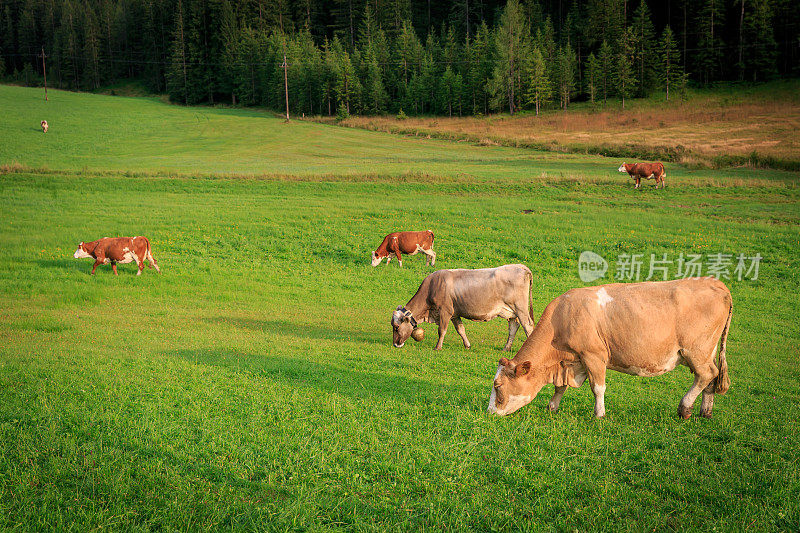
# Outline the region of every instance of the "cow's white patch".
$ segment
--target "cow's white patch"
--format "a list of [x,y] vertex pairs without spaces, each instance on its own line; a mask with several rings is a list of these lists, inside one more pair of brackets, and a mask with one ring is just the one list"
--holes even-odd
[[89,254],[81,248],[79,247],[76,251],[73,256],[75,258],[88,258],[92,256]]
[[397,343],[393,343],[393,346],[397,348],[402,348],[404,346],[405,342],[398,344]]
[[607,292],[605,288],[601,287],[597,292],[597,302],[601,307],[605,307],[608,303],[614,300]]
[[604,394],[607,386],[603,385],[596,384],[591,387],[595,396],[595,416],[599,418],[600,417],[604,416],[605,412],[604,401]]
[[500,376],[503,366],[499,364],[497,371],[493,379],[492,387],[492,391],[490,397],[488,406],[487,411],[492,413],[496,412],[496,390],[494,386],[494,381]]
[[503,415],[512,413],[516,411],[522,407],[526,405],[531,402],[532,396],[530,395],[513,395],[509,397],[509,400],[505,408],[502,413],[499,412],[497,413]]
[[122,259],[117,262],[121,264],[126,264],[132,262],[137,259],[137,257],[134,253],[130,252],[126,247],[125,249],[123,249],[127,252],[124,254]]
[[626,172],[626,170],[624,166],[624,164],[622,164],[618,169],[619,172]]

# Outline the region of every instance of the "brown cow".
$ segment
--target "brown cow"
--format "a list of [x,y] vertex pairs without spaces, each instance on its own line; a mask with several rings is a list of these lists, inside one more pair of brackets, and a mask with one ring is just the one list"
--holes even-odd
[[631,178],[635,180],[635,188],[639,188],[641,179],[656,179],[656,188],[661,184],[663,190],[665,185],[664,180],[666,174],[664,166],[661,162],[655,162],[653,163],[637,163],[629,164],[623,163],[618,169],[619,172],[627,172]]
[[387,265],[390,263],[392,253],[396,256],[401,267],[402,267],[402,258],[401,254],[414,255],[419,252],[421,252],[426,255],[426,264],[435,265],[436,255],[432,248],[434,240],[434,233],[430,230],[418,232],[412,231],[390,233],[385,237],[380,246],[371,254],[371,263],[373,267],[378,266],[384,258],[387,258]]
[[512,413],[530,402],[545,384],[553,383],[556,390],[548,406],[555,412],[568,386],[579,387],[588,377],[595,397],[594,414],[599,418],[605,414],[604,399],[606,370],[610,369],[637,376],[658,376],[684,364],[694,373],[694,382],[679,404],[678,413],[684,419],[689,418],[696,398],[702,392],[701,416],[711,418],[715,393],[724,394],[730,386],[726,358],[726,344],[732,312],[732,297],[725,284],[714,278],[691,278],[671,281],[605,285],[573,289],[554,299],[546,308],[537,326],[512,361],[501,357],[487,410],[500,415]]
[[43,131],[43,133],[47,133],[49,126],[46,120],[42,120],[41,122],[41,126]]
[[520,263],[492,268],[439,270],[428,275],[423,281],[415,294],[405,306],[398,306],[391,318],[394,347],[402,347],[409,336],[418,341],[422,340],[423,334],[418,326],[420,322],[433,322],[438,324],[439,336],[435,349],[441,350],[449,321],[453,322],[465,348],[471,348],[461,318],[479,321],[486,321],[500,317],[508,320],[509,334],[504,350],[510,350],[517,331],[521,324],[527,336],[533,331],[534,323],[530,301],[530,293],[532,286],[532,274],[529,268]]
[[111,263],[114,274],[118,275],[116,263],[125,264],[135,261],[138,266],[137,276],[142,274],[145,260],[149,261],[151,268],[161,272],[152,254],[149,240],[141,236],[136,237],[104,238],[87,243],[81,242],[74,254],[74,258],[95,258],[91,274],[95,274],[97,265]]

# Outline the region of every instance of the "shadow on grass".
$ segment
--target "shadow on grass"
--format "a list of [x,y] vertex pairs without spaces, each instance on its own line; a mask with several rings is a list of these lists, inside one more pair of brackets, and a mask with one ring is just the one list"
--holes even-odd
[[42,268],[55,269],[69,271],[76,271],[74,270],[85,271],[87,274],[91,272],[92,262],[85,262],[70,258],[66,259],[40,259],[34,261],[38,267]]
[[322,325],[312,324],[299,324],[284,320],[245,318],[247,317],[219,317],[215,318],[203,318],[202,320],[208,323],[222,326],[226,325],[263,333],[272,336],[288,335],[303,339],[354,342],[389,346],[391,337],[389,331],[384,338],[379,339],[370,333],[350,330],[343,327],[332,329]]
[[401,376],[391,371],[376,371],[363,368],[339,366],[298,358],[247,353],[232,349],[176,350],[164,352],[165,356],[182,359],[195,364],[219,367],[239,373],[266,378],[270,381],[293,388],[299,387],[348,396],[353,399],[373,403],[378,399],[404,402],[411,405],[456,404],[468,407],[470,402],[468,397],[454,397],[446,387],[413,377]]

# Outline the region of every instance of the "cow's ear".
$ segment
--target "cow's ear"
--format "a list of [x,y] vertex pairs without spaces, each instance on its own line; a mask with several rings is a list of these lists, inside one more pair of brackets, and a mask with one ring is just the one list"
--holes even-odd
[[499,361],[499,365],[504,366],[508,366],[510,365],[510,361],[505,357],[501,357]]
[[530,372],[531,365],[530,361],[525,361],[517,366],[515,369],[515,373],[517,377],[520,377],[526,375]]

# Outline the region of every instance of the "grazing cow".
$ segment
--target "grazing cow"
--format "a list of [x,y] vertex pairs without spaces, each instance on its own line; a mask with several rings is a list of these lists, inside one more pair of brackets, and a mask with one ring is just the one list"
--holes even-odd
[[426,266],[429,262],[432,267],[435,263],[436,255],[432,248],[434,240],[434,233],[430,230],[417,232],[412,231],[391,233],[385,237],[378,249],[372,252],[371,259],[371,263],[373,267],[378,266],[385,257],[389,265],[392,253],[396,256],[401,267],[402,267],[402,258],[401,254],[414,255],[419,252],[421,252],[426,255]]
[[111,263],[114,274],[118,275],[116,263],[125,264],[135,261],[138,266],[137,276],[142,274],[145,260],[149,261],[151,268],[161,272],[152,254],[149,240],[141,236],[136,237],[104,238],[87,243],[81,242],[74,254],[74,258],[95,258],[91,274],[95,274],[97,265]]
[[659,162],[653,163],[637,163],[629,164],[623,163],[618,169],[619,172],[627,172],[631,178],[635,180],[635,188],[639,188],[641,179],[656,179],[656,189],[661,183],[662,190],[665,186],[664,178],[666,174],[663,164]]
[[417,324],[424,322],[436,322],[439,336],[435,349],[441,350],[449,321],[452,321],[466,348],[471,348],[461,318],[479,321],[487,321],[497,317],[509,319],[509,335],[504,350],[510,350],[516,333],[521,324],[527,336],[533,331],[534,322],[530,302],[530,293],[532,285],[532,275],[527,266],[514,264],[499,267],[473,270],[465,269],[441,270],[432,273],[426,277],[411,300],[404,306],[399,306],[392,315],[393,343],[395,347],[402,347],[410,335],[417,341],[423,339]]
[[604,415],[605,374],[608,369],[639,376],[656,376],[670,371],[680,364],[686,365],[694,375],[694,382],[679,404],[678,413],[684,419],[689,418],[696,398],[702,392],[701,416],[711,418],[715,393],[724,394],[730,386],[726,358],[726,345],[732,310],[732,297],[724,283],[713,278],[691,278],[671,281],[605,285],[573,289],[554,299],[546,308],[536,328],[513,359],[500,358],[487,411],[501,415],[512,413],[530,402],[545,384],[553,383],[556,391],[549,403],[550,410],[557,411],[561,399],[568,386],[579,387],[588,377],[595,399],[594,411],[596,418]]
[[46,120],[42,120],[41,122],[41,126],[43,131],[43,133],[47,133],[49,126]]

